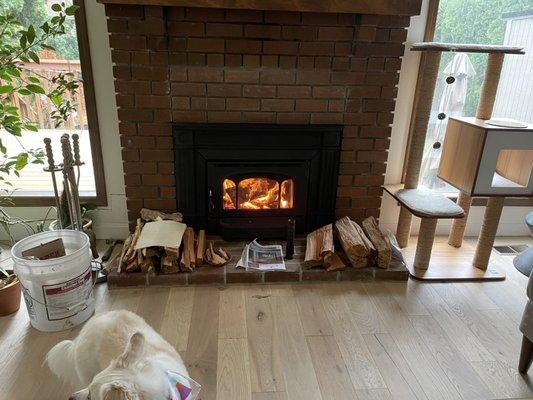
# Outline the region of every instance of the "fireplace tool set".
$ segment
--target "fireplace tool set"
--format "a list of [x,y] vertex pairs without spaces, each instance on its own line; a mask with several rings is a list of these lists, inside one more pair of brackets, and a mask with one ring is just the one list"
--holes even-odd
[[70,228],[76,230],[83,231],[83,225],[78,188],[80,176],[80,166],[84,164],[80,159],[79,135],[75,134],[72,135],[72,147],[69,134],[65,134],[60,138],[63,159],[63,163],[56,165],[54,160],[50,138],[45,138],[44,140],[48,166],[43,169],[51,174],[54,192],[57,215],[57,219],[60,229],[69,228],[63,225],[62,210],[56,177],[56,173],[62,172],[63,178],[63,190],[67,203],[69,216],[71,223]]

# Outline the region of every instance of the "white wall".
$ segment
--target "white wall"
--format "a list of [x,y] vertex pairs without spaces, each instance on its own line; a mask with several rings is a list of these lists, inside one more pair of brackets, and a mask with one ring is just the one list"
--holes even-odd
[[[95,88],[109,205],[96,211],[94,215],[96,233],[99,238],[122,238],[126,236],[128,227],[118,126],[112,71],[112,67],[104,8],[94,0],[86,0],[87,17]],[[400,181],[414,92],[418,70],[419,54],[406,50],[401,69],[398,98],[395,111],[386,177],[386,183],[396,183]],[[504,209],[498,232],[501,235],[525,235],[529,233],[523,221],[529,209],[524,207],[509,207]],[[428,0],[424,0],[421,16],[412,17],[407,40],[407,50],[412,43],[422,40],[424,32]],[[385,194],[382,203],[381,222],[383,226],[395,231],[399,208],[391,198]],[[482,220],[483,207],[472,207],[466,235],[478,235]],[[42,218],[45,209],[39,208],[9,208],[10,214],[26,218]],[[448,234],[450,221],[440,221],[438,227],[438,234]],[[415,217],[414,232],[418,229],[418,222]],[[0,231],[0,239],[4,237]]]
[[[411,113],[420,57],[420,53],[409,51],[410,45],[423,39],[427,14],[428,0],[424,0],[421,15],[412,18],[407,38],[406,49],[402,63],[391,138],[391,142],[385,179],[385,183],[399,183],[401,179]],[[529,231],[524,222],[525,217],[532,208],[524,207],[505,207],[499,224],[498,235],[528,235]],[[395,233],[399,210],[399,206],[386,192],[383,196],[380,220],[379,224]],[[466,232],[466,236],[477,236],[480,230],[484,212],[484,207],[472,207],[469,216]],[[437,234],[448,235],[451,225],[451,220],[440,220],[437,229]],[[413,218],[413,234],[417,233],[419,225],[419,218]]]
[[[93,72],[100,133],[108,198],[108,206],[100,208],[93,213],[94,225],[96,233],[99,238],[124,238],[128,232],[128,226],[120,142],[118,131],[118,122],[112,72],[111,53],[109,47],[106,19],[103,5],[99,4],[94,0],[85,1]],[[10,215],[28,219],[42,219],[47,208],[35,207],[8,208]],[[18,238],[25,234],[24,230],[16,228],[12,231]],[[6,239],[5,233],[0,231],[0,239]]]

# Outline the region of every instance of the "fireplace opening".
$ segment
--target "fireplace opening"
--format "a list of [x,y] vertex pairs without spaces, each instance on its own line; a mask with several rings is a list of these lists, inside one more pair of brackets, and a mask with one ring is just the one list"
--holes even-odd
[[287,179],[280,181],[266,177],[251,177],[240,180],[236,183],[234,179],[225,178],[222,185],[223,187],[223,210],[257,210],[280,209],[289,209],[293,208],[293,189],[294,183],[292,179]]
[[295,220],[297,233],[306,233],[334,221],[334,216],[342,127],[333,125],[198,124],[200,125],[173,125],[177,208],[183,214],[186,223],[198,229],[206,229],[210,233],[220,233],[224,239],[283,238],[287,230],[288,218]]

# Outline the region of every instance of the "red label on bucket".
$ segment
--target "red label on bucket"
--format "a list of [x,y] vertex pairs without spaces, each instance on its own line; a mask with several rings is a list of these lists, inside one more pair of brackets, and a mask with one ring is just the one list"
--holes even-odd
[[[48,321],[54,321],[71,317],[87,307],[83,302],[89,297],[92,288],[91,279],[91,267],[81,275],[68,281],[52,285],[42,285],[43,296],[46,306]],[[81,308],[75,305],[82,303]]]

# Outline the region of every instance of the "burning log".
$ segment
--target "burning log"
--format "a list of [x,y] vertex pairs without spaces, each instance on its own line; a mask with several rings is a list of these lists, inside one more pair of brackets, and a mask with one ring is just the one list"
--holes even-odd
[[391,246],[389,242],[381,231],[375,218],[371,216],[362,222],[362,227],[364,231],[372,243],[377,252],[377,266],[381,268],[388,268],[392,257],[392,251]]
[[370,258],[375,249],[371,241],[366,236],[361,227],[347,216],[336,221],[335,225],[340,242],[345,252],[353,267],[358,268],[362,268],[367,266]]

